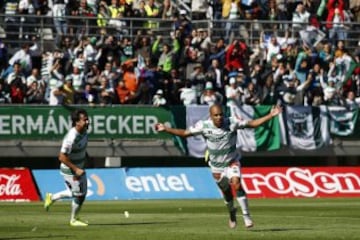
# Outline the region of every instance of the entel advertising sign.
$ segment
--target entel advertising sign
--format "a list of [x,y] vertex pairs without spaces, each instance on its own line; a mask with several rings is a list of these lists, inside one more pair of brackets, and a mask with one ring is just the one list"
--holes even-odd
[[[112,168],[110,169],[87,169],[88,187],[87,200],[115,200],[119,199],[123,200],[138,199],[180,199],[203,198],[222,198],[216,184],[212,178],[211,171],[207,168]],[[58,170],[34,170],[33,174],[43,197],[46,192],[57,193],[55,192],[67,191],[64,181]]]
[[290,197],[360,197],[360,167],[293,167],[289,168],[281,167],[277,168],[242,168],[242,184],[249,197],[256,198],[267,198]]
[[37,190],[29,169],[23,168],[17,168],[13,169],[7,168],[0,168],[0,201],[35,201],[40,200]]
[[200,167],[198,168],[129,168],[126,172],[126,180],[124,185],[131,194],[133,199],[165,199],[212,198],[221,198],[221,195],[209,169]]

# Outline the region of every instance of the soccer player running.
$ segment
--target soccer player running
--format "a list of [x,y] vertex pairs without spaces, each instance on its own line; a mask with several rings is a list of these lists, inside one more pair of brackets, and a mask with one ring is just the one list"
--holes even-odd
[[234,199],[236,199],[242,211],[245,227],[249,228],[254,225],[250,215],[246,194],[244,190],[241,186],[240,155],[236,148],[237,134],[237,129],[251,128],[255,128],[261,125],[280,114],[283,109],[279,106],[274,106],[271,110],[269,114],[260,118],[248,121],[239,119],[235,117],[225,117],[221,105],[212,105],[209,110],[211,119],[198,121],[195,125],[185,129],[177,129],[169,127],[161,123],[157,123],[155,127],[160,132],[166,132],[170,134],[182,137],[188,137],[196,135],[201,135],[205,138],[208,150],[209,164],[211,168],[212,174],[222,192],[230,215],[229,224],[229,228],[235,228],[237,224],[236,215],[236,208],[234,205]]
[[86,197],[87,189],[87,179],[85,169],[84,170],[85,163],[88,158],[86,150],[88,139],[87,131],[89,124],[89,120],[87,112],[83,109],[77,109],[71,113],[72,124],[72,128],[68,131],[63,140],[60,152],[58,158],[61,163],[60,166],[60,172],[64,179],[70,191],[64,191],[52,194],[50,193],[46,193],[44,208],[48,211],[50,206],[56,201],[65,198],[73,198],[71,206],[71,210],[70,225],[75,227],[80,226],[86,226],[89,224],[81,220],[78,215]]

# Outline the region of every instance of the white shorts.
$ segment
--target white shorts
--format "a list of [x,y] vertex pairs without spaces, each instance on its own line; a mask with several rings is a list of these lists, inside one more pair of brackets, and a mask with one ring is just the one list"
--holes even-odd
[[212,173],[219,173],[221,174],[221,178],[224,177],[228,177],[226,178],[230,179],[233,177],[237,177],[241,178],[240,162],[237,160],[235,160],[230,163],[228,167],[223,168],[213,167],[209,161],[209,163]]
[[71,192],[73,196],[78,197],[85,196],[87,192],[87,177],[85,172],[82,176],[78,177],[70,175],[63,175],[65,182],[67,186]]

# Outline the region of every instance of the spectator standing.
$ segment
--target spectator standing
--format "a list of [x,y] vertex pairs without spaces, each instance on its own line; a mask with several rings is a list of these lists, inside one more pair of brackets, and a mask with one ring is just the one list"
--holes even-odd
[[210,106],[211,106],[215,104],[220,105],[223,103],[223,95],[222,95],[214,89],[212,82],[206,82],[204,91],[202,93],[200,97],[200,104],[206,104]]
[[172,2],[171,0],[163,0],[163,3],[160,10],[162,20],[171,20],[175,14],[176,12],[176,7]]
[[63,104],[64,102],[65,93],[63,91],[63,82],[59,81],[55,84],[57,85],[50,90],[49,103],[50,106],[58,106]]
[[200,97],[205,87],[206,77],[204,73],[202,64],[201,63],[197,63],[194,67],[193,71],[190,75],[189,79],[192,83],[192,85],[195,89],[196,91],[197,101],[199,104],[200,100]]
[[225,86],[226,90],[226,98],[227,100],[226,105],[229,107],[233,107],[240,106],[241,104],[241,97],[243,93],[243,92],[242,88],[238,87],[236,81],[237,80],[233,77],[232,76],[229,80],[229,84]]
[[115,92],[113,87],[109,79],[103,76],[102,78],[101,76],[101,83],[98,89],[98,97],[100,105],[104,106],[107,105],[112,105],[114,102]]
[[329,30],[329,39],[332,44],[335,45],[338,40],[344,41],[347,37],[347,29],[351,26],[347,26],[346,23],[350,22],[350,18],[344,9],[344,1],[342,0],[337,1],[331,0],[329,0],[327,5],[328,11],[328,15],[326,21],[327,22],[326,26]]
[[138,79],[134,71],[134,67],[133,62],[129,61],[127,61],[122,65],[123,71],[123,78],[126,88],[132,93],[133,93],[137,92],[138,86]]
[[78,103],[79,104],[88,104],[92,106],[98,103],[97,94],[96,90],[92,86],[92,85],[87,83],[85,86],[85,88],[82,97]]
[[11,103],[20,103],[20,104],[24,103],[25,99],[26,89],[26,80],[22,72],[22,68],[20,63],[19,62],[15,62],[13,66],[13,72],[8,75],[6,82],[7,84],[10,88],[10,93]]
[[121,64],[128,60],[133,59],[135,56],[135,48],[133,44],[132,43],[131,39],[127,37],[124,37],[120,43],[120,50],[121,54],[120,61]]
[[214,86],[216,91],[221,92],[219,93],[224,94],[225,85],[224,80],[224,75],[219,62],[218,59],[212,59],[211,61],[211,65],[206,73],[207,80],[211,81],[212,82]]
[[195,88],[192,87],[192,84],[190,80],[187,80],[186,79],[184,88],[180,89],[180,101],[181,101],[183,105],[187,106],[188,105],[193,105],[197,104],[197,96]]
[[[80,101],[80,99],[84,90],[85,82],[85,78],[84,73],[80,71],[78,67],[74,67],[72,73],[65,78],[66,79],[71,80],[71,86],[73,88],[74,92],[74,100],[73,100],[75,103],[79,101]],[[70,85],[64,84],[69,87]]]
[[307,11],[306,10],[304,4],[301,2],[299,2],[296,7],[295,11],[293,12],[292,19],[292,31],[293,37],[298,37],[298,35],[299,31],[305,29],[308,23],[309,23],[310,13]]
[[33,104],[40,104],[44,102],[45,88],[46,87],[41,86],[38,81],[33,81],[29,86],[26,93],[26,103]]
[[[65,78],[65,82],[63,86],[63,93],[64,97],[63,102],[65,105],[69,105],[77,103],[75,100],[76,91],[73,86],[73,80],[72,75],[69,75]],[[80,102],[79,100],[78,102]]]
[[253,82],[249,82],[244,90],[243,98],[243,102],[248,105],[254,105],[252,106],[258,105],[261,103],[261,99],[260,94],[257,90],[256,86]]
[[123,80],[121,78],[121,81],[120,79],[116,88],[116,93],[120,104],[126,104],[130,103],[131,97],[131,92],[127,89]]
[[54,23],[57,34],[56,35],[56,42],[55,40],[57,47],[58,45],[59,47],[63,37],[64,36],[68,33],[68,28],[66,8],[66,4],[65,0],[55,0],[53,6],[52,10],[53,18]]
[[29,87],[30,87],[30,84],[31,86],[33,82],[38,82],[40,80],[39,76],[40,78],[39,70],[37,68],[33,68],[31,72],[31,75],[26,78],[26,86]]
[[[158,7],[154,0],[147,0],[144,7],[146,13],[146,17],[152,19],[161,18],[160,12]],[[148,20],[145,25],[145,27],[151,31],[152,30],[156,30],[159,26],[158,22],[155,20]]]
[[100,85],[100,76],[101,72],[97,64],[93,64],[90,69],[90,71],[86,74],[85,78],[85,82],[86,84],[90,84],[91,86],[95,86]]
[[153,97],[152,102],[153,106],[159,107],[161,106],[165,106],[167,104],[167,100],[165,99],[163,90],[162,89],[158,89]]
[[225,39],[230,39],[231,34],[235,35],[233,36],[238,36],[239,30],[239,23],[237,22],[240,18],[240,8],[239,1],[235,0],[231,0],[229,11],[228,20],[226,23],[225,30],[226,28],[226,35]]
[[278,101],[278,92],[276,91],[276,87],[274,83],[273,76],[272,74],[268,74],[268,75],[266,78],[264,85],[261,89],[261,95],[260,93],[261,99],[261,104],[266,105],[275,105]]
[[[180,48],[179,42],[178,42],[177,38],[173,37],[172,39],[173,43],[172,44],[172,48],[166,43],[162,43],[162,50],[160,53],[159,59],[157,65],[157,70],[161,75],[162,81],[167,78],[169,78],[171,69],[175,68],[176,56]],[[163,39],[159,36],[152,46],[152,53],[156,55],[159,51],[159,46],[162,40]]]
[[18,14],[19,14],[23,15],[20,18],[19,35],[19,39],[25,39],[29,40],[30,38],[30,27],[27,26],[27,24],[32,23],[32,19],[29,15],[34,13],[34,10],[31,0],[21,0],[19,1],[18,10]]
[[228,72],[236,71],[239,69],[245,69],[245,60],[248,56],[248,51],[247,46],[244,42],[236,40],[234,40],[229,46],[227,49],[226,54],[226,58],[225,67]]
[[356,97],[356,96],[354,91],[348,91],[346,94],[346,99],[345,97],[344,103],[345,107],[351,110],[355,110],[359,108],[360,104],[360,97]]
[[27,43],[23,44],[20,50],[16,51],[12,57],[10,58],[9,63],[12,67],[16,61],[17,62],[21,64],[22,70],[25,75],[31,74],[30,73],[32,69],[32,61],[30,53],[30,47]]
[[100,28],[99,31],[100,34],[106,34],[107,32],[107,28],[110,17],[109,11],[108,11],[107,7],[104,2],[100,2],[99,8],[99,12],[97,14],[97,26]]

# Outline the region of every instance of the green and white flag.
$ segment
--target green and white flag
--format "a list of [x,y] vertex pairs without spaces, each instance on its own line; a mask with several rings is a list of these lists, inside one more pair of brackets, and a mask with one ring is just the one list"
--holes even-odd
[[328,109],[329,116],[330,122],[330,133],[336,136],[345,137],[359,137],[359,131],[355,131],[359,126],[360,125],[356,123],[359,121],[359,109],[357,109],[351,110],[344,107],[338,106],[329,106]]
[[[281,136],[279,120],[281,121],[281,116],[274,118],[262,125],[256,128],[249,128],[238,130],[237,134],[238,136],[238,140],[237,144],[239,148],[243,151],[249,152],[258,151],[268,151],[280,149],[282,142],[282,136]],[[237,107],[231,107],[231,115],[241,119],[248,120],[252,120],[264,116],[270,112],[272,106],[257,106],[244,105]]]
[[330,140],[326,107],[324,106],[317,107],[305,106],[286,106],[286,120],[283,122],[286,123],[286,131],[288,135],[288,143],[289,147],[294,149],[313,150],[318,149],[325,146],[330,144]]

